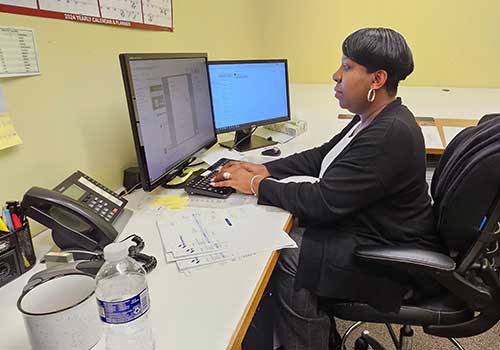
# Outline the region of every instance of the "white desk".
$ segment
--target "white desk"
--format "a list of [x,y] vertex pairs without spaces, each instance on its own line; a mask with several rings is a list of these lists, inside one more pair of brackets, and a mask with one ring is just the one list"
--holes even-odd
[[[277,254],[263,253],[235,262],[213,266],[196,272],[189,277],[179,274],[173,264],[166,265],[164,259],[154,217],[135,215],[122,233],[122,237],[134,232],[145,238],[145,252],[157,256],[158,266],[148,277],[152,304],[151,315],[157,348],[182,350],[202,349],[206,350],[239,349],[246,329],[274,265]],[[333,84],[291,84],[291,105],[294,118],[308,120],[308,131],[303,135],[281,146],[283,156],[323,143],[339,131],[347,122],[339,121],[336,115],[347,112],[339,108],[332,92]],[[500,89],[453,89],[448,94],[437,88],[399,88],[404,103],[418,116],[425,116],[474,119],[484,114],[500,111]],[[1,322],[0,327],[0,349],[29,349],[27,337],[21,315],[16,308],[17,299],[30,276],[44,268],[39,263],[33,270],[0,289]],[[262,211],[268,212],[267,221],[256,223],[256,229],[281,230],[287,221],[287,213],[260,207]],[[49,234],[42,234],[34,239],[38,259],[51,247]],[[132,210],[146,193],[138,191],[129,198]],[[251,157],[259,154],[260,150],[250,152]],[[104,349],[102,342],[95,349]],[[159,193],[172,193],[162,189]]]
[[[145,239],[145,253],[154,255],[158,261],[158,267],[147,276],[152,306],[150,313],[157,349],[174,349],[178,350],[238,348],[252,315],[252,300],[257,302],[263,292],[258,290],[262,279],[268,279],[266,266],[277,258],[271,252],[263,253],[221,265],[216,265],[193,272],[189,277],[178,272],[174,263],[166,265],[156,224],[157,216],[147,215],[133,215],[120,237],[125,237],[132,233],[138,234]],[[30,349],[22,318],[16,307],[16,302],[24,285],[32,274],[43,269],[44,265],[38,264],[31,271],[5,286],[0,291],[1,324],[0,329],[0,349]],[[255,230],[282,230],[289,217],[289,213],[273,208],[259,207],[266,220],[256,223]],[[34,239],[38,259],[51,247],[50,234],[44,233]],[[128,208],[134,209],[142,198],[148,194],[137,190],[129,199]],[[153,194],[172,194],[175,190],[160,189]],[[94,349],[105,349],[102,340]]]

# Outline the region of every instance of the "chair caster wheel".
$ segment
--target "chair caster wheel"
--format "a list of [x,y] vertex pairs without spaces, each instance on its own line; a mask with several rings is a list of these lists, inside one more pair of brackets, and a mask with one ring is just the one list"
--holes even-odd
[[367,350],[369,349],[369,345],[367,341],[362,337],[358,337],[360,338],[357,338],[354,344],[354,350]]

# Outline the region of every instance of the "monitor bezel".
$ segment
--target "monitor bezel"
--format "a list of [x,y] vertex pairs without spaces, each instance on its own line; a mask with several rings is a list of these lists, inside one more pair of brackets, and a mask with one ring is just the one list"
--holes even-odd
[[[147,192],[151,191],[168,181],[169,177],[174,170],[184,167],[190,158],[203,149],[207,149],[216,144],[217,140],[211,90],[210,78],[208,70],[208,53],[121,53],[119,56],[120,65],[125,88],[125,92],[129,114],[136,153],[141,179],[142,187]],[[203,58],[205,62],[208,82],[209,98],[211,112],[213,125],[213,137],[203,145],[196,150],[190,153],[183,159],[173,164],[163,175],[152,181],[150,180],[145,151],[139,135],[138,124],[139,120],[135,102],[135,97],[132,79],[131,75],[130,62],[138,60],[173,59],[192,59],[194,58]]]
[[[288,69],[288,59],[249,59],[245,60],[222,60],[208,61],[208,65],[209,83],[210,81],[210,65],[244,64],[248,63],[252,64],[267,63],[285,63],[286,92],[288,116],[277,117],[272,119],[268,119],[236,125],[232,125],[228,127],[222,128],[217,128],[216,121],[215,110],[213,110],[214,123],[215,129],[217,134],[221,134],[234,131],[256,127],[264,125],[267,125],[279,122],[287,121],[291,119],[290,102],[289,86]],[[213,102],[212,104],[212,110],[213,108]]]

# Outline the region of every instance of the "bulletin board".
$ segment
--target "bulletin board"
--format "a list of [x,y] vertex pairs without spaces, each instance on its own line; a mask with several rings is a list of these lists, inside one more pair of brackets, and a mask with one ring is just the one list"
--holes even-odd
[[27,15],[69,20],[73,21],[120,26],[154,30],[173,31],[173,13],[172,0],[0,0],[0,12],[4,12]]

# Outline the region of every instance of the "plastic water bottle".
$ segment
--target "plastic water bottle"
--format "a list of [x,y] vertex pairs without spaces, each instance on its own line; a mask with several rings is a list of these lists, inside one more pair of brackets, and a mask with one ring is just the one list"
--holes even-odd
[[107,245],[104,249],[105,262],[96,276],[96,296],[100,317],[104,324],[104,331],[106,350],[151,350],[155,348],[153,335],[148,318],[150,303],[146,279],[146,273],[140,264],[128,256],[128,243],[115,243]]

